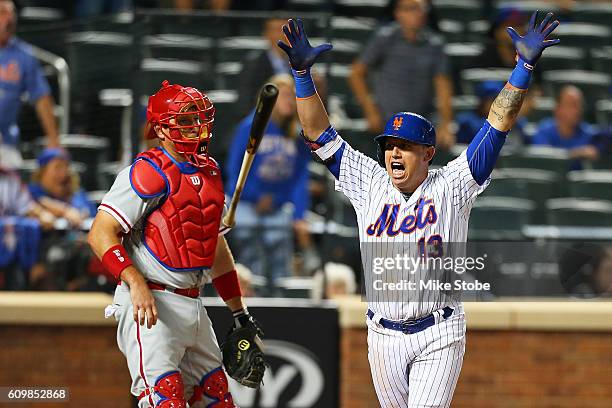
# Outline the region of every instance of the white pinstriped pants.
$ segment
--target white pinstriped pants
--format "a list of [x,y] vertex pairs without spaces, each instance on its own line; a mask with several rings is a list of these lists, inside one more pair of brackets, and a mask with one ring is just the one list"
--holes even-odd
[[457,315],[453,314],[450,318],[415,334],[407,334],[384,328],[367,318],[368,334],[368,355],[375,391],[382,408],[435,408],[449,407],[461,369],[465,350],[465,334],[466,330],[465,315],[461,313]]

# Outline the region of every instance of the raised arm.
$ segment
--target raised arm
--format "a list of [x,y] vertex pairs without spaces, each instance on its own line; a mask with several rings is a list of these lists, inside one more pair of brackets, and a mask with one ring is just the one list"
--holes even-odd
[[553,20],[553,13],[548,13],[541,23],[537,24],[538,10],[532,14],[527,31],[524,36],[520,36],[511,26],[507,30],[515,46],[518,56],[517,64],[510,77],[508,82],[493,102],[488,117],[489,123],[497,130],[506,132],[510,130],[514,125],[526,95],[533,69],[545,48],[559,43],[559,39],[546,39],[559,24],[559,20]]
[[290,19],[287,24],[283,26],[283,31],[289,44],[279,41],[278,45],[288,56],[295,81],[298,115],[304,131],[304,135],[311,141],[315,141],[330,125],[328,115],[320,98],[316,91],[310,72],[311,67],[319,56],[332,48],[331,44],[323,44],[313,48],[309,42],[300,19],[294,20]]
[[559,40],[547,40],[547,38],[560,23],[556,20],[552,21],[553,13],[548,13],[542,22],[536,27],[537,11],[532,14],[527,32],[522,38],[513,28],[509,27],[508,31],[513,41],[518,54],[517,64],[510,77],[508,82],[493,102],[487,119],[481,129],[469,144],[466,154],[471,174],[476,182],[481,186],[489,178],[506,138],[506,134],[514,125],[527,92],[533,68],[545,48],[557,44]]

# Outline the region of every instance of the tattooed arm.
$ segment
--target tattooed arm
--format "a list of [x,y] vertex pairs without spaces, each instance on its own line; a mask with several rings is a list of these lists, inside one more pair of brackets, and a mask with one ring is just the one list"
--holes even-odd
[[488,115],[488,121],[495,129],[506,132],[512,128],[524,100],[534,67],[545,49],[559,43],[559,39],[547,39],[559,24],[552,13],[548,13],[540,23],[538,23],[538,10],[532,14],[525,36],[520,36],[512,27],[508,27],[507,31],[511,38],[517,52],[517,64],[510,77],[508,82],[494,101]]
[[515,87],[508,82],[495,99],[489,111],[488,118],[489,123],[496,129],[503,132],[509,131],[512,128],[516,121],[517,117],[527,93],[527,89],[520,89]]

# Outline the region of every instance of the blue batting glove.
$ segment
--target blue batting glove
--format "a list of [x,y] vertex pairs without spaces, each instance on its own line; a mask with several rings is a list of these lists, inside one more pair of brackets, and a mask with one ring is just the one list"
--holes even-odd
[[292,68],[296,71],[301,71],[308,70],[315,62],[319,55],[331,49],[332,45],[328,43],[323,44],[316,47],[311,46],[305,33],[301,19],[294,20],[289,19],[287,24],[282,27],[284,33],[289,44],[285,44],[283,41],[278,41],[277,45],[287,54]]
[[551,24],[550,22],[554,17],[553,13],[548,13],[540,24],[536,26],[536,22],[539,11],[535,11],[530,18],[529,26],[525,35],[521,37],[514,28],[508,26],[507,31],[511,38],[519,56],[522,60],[533,66],[540,58],[544,49],[559,43],[560,39],[552,39],[548,40],[547,38],[559,24],[559,20],[554,20]]

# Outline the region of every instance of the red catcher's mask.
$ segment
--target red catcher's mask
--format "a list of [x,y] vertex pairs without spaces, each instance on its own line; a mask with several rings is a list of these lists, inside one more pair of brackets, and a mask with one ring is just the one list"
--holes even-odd
[[155,130],[156,125],[160,126],[163,134],[172,141],[177,152],[183,154],[193,164],[198,167],[203,167],[208,162],[208,146],[212,136],[215,109],[209,98],[202,92],[192,87],[186,87],[176,84],[171,84],[165,79],[160,90],[149,98],[147,109],[147,126],[145,132],[145,138],[150,139],[157,137]]

